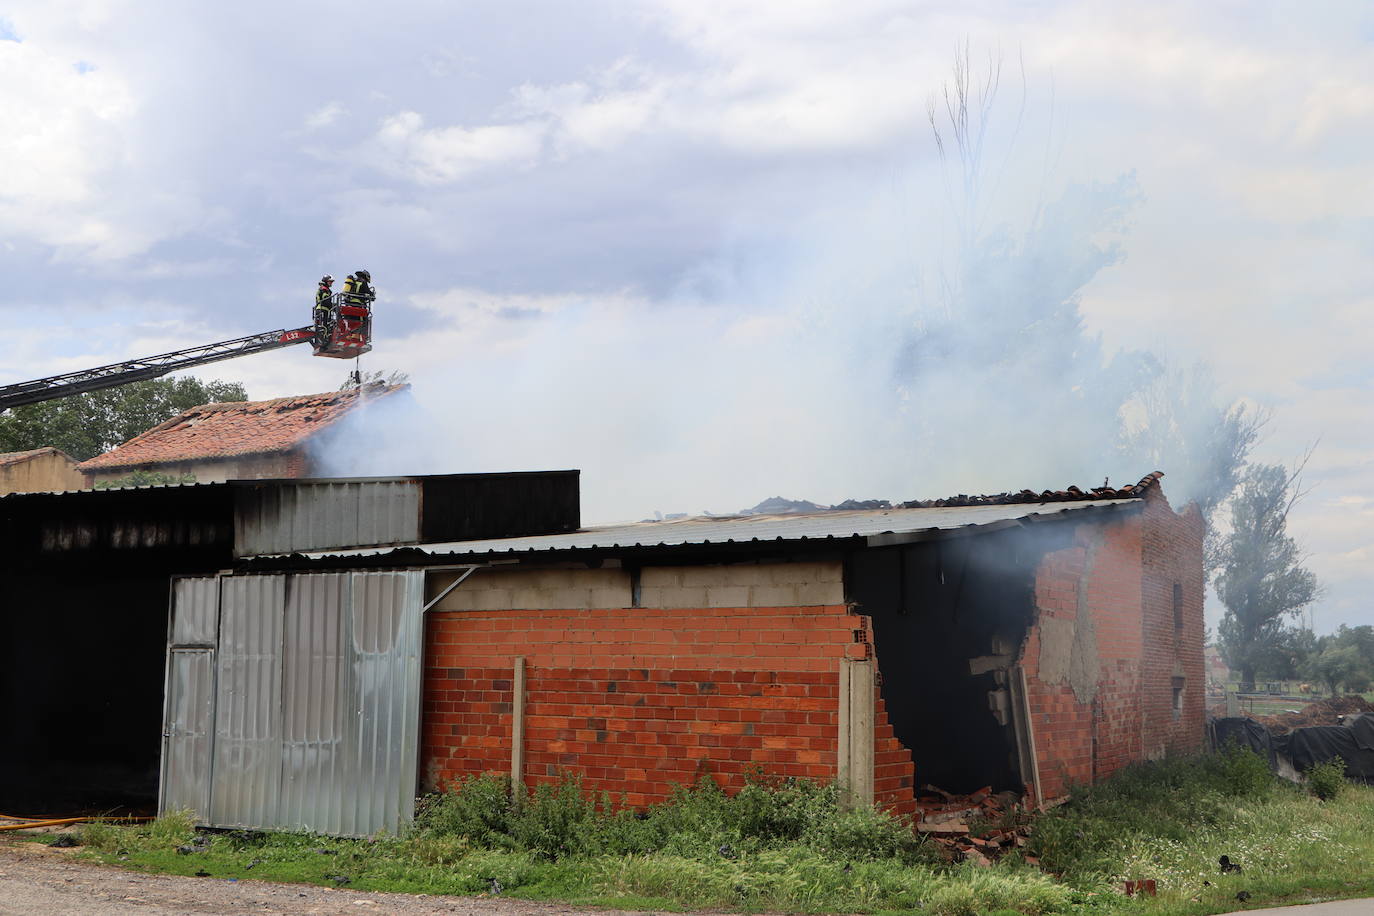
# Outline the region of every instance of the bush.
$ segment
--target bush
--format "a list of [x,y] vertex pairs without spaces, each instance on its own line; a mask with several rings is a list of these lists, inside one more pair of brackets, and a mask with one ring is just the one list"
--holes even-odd
[[425,800],[417,817],[414,841],[417,857],[430,864],[458,860],[470,849],[520,850],[554,861],[569,855],[647,855],[659,853],[710,862],[753,856],[763,851],[803,847],[827,856],[859,861],[895,858],[904,862],[934,861],[937,856],[902,818],[867,809],[840,811],[838,788],[806,780],[751,778],[735,796],[729,796],[708,776],[692,787],[677,787],[671,800],[643,811],[615,810],[608,795],[597,799],[585,792],[579,779],[568,775],[555,784],[542,784],[517,803],[509,798],[510,781],[493,775],[456,781],[444,794]]
[[1337,756],[1326,762],[1315,764],[1305,771],[1306,783],[1309,792],[1322,801],[1329,801],[1338,797],[1346,786],[1345,773],[1346,766],[1342,758]]
[[490,775],[463,779],[450,784],[447,791],[422,800],[415,824],[421,831],[437,835],[465,838],[473,845],[488,848],[505,848],[513,845],[512,829],[515,813],[511,798],[509,779]]
[[515,816],[511,825],[511,833],[518,846],[554,861],[563,856],[595,851],[598,820],[608,813],[609,799],[604,800],[599,811],[595,801],[583,792],[580,779],[565,775],[558,783],[538,785],[531,797],[515,806]]
[[1228,794],[1242,798],[1256,798],[1265,796],[1276,786],[1275,777],[1266,760],[1257,753],[1236,743],[1232,742],[1217,755],[1220,774],[1225,783]]

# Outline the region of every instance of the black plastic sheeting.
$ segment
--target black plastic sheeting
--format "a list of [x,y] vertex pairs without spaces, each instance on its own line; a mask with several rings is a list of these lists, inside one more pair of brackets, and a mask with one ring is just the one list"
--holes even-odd
[[1315,726],[1296,729],[1286,734],[1273,734],[1265,726],[1251,719],[1240,717],[1217,718],[1211,723],[1213,742],[1218,749],[1235,742],[1266,757],[1272,768],[1276,767],[1278,757],[1286,758],[1298,772],[1302,772],[1317,764],[1340,757],[1344,763],[1346,777],[1374,784],[1374,714],[1363,713],[1348,716],[1340,726]]

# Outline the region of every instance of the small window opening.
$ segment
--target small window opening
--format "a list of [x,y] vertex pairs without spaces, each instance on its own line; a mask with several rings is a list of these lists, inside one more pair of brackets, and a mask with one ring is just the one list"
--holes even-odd
[[1176,634],[1182,632],[1184,624],[1183,601],[1183,589],[1180,583],[1173,584],[1173,604],[1174,626]]
[[1184,677],[1176,676],[1172,678],[1172,710],[1174,719],[1180,718],[1183,710],[1183,702],[1186,681]]

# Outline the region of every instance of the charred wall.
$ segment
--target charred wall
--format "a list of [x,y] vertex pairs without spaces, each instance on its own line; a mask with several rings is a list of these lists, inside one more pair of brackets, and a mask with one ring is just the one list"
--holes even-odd
[[1034,618],[1034,568],[1044,552],[1071,535],[1064,526],[1052,522],[1034,527],[861,551],[851,556],[847,577],[848,599],[858,604],[857,611],[871,617],[887,713],[898,740],[912,751],[917,782],[964,793],[990,784],[995,789],[1019,789],[1023,783],[1017,753],[1008,682],[1020,646]]
[[4,599],[0,611],[0,724],[7,737],[7,753],[0,755],[0,811],[63,811],[150,803],[156,799],[169,581],[173,573],[219,570],[230,563],[232,530],[229,493],[221,488],[196,487],[13,496],[0,500],[0,572],[4,578]]

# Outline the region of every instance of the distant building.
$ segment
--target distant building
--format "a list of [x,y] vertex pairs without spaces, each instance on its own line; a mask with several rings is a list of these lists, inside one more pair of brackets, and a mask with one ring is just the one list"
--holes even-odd
[[374,385],[362,390],[338,391],[261,401],[212,403],[192,408],[114,449],[78,465],[88,486],[144,471],[180,476],[189,474],[202,483],[239,479],[274,479],[319,476],[312,453],[322,434],[332,429],[361,406],[384,398],[393,399],[410,389],[408,385]]
[[0,453],[0,494],[76,490],[84,488],[84,478],[73,458],[59,449],[51,446],[20,452]]
[[1214,646],[1206,646],[1204,650],[1205,665],[1208,678],[1210,683],[1225,685],[1229,681],[1231,670],[1222,657],[1219,649]]

